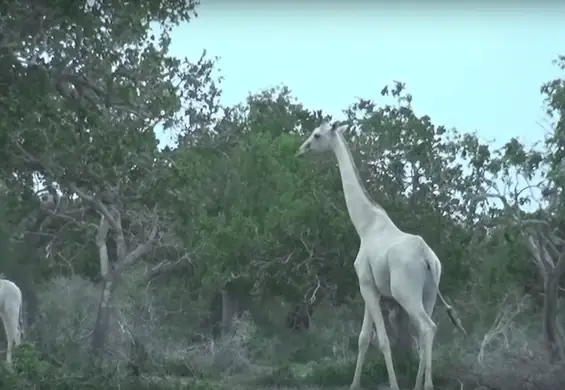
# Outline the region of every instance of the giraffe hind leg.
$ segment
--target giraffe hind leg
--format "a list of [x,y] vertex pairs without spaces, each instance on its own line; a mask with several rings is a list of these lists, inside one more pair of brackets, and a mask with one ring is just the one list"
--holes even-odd
[[365,304],[375,324],[379,346],[383,354],[390,384],[390,390],[399,390],[399,388],[393,364],[391,349],[380,304],[380,296],[374,284],[361,282],[360,285],[361,294],[365,302]]
[[425,390],[433,390],[432,369],[432,352],[433,342],[436,330],[436,326],[426,311],[421,299],[421,294],[415,294],[416,291],[412,288],[406,288],[406,284],[403,288],[393,289],[393,295],[397,301],[409,315],[417,326],[420,346],[419,358],[419,363],[414,390],[422,390],[422,385]]

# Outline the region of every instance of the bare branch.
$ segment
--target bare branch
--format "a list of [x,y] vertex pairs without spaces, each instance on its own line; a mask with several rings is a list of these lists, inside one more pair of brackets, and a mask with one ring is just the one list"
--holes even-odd
[[553,257],[558,258],[559,258],[561,253],[555,246],[550,237],[548,237],[544,234],[538,233],[541,242],[543,239],[545,250],[546,248],[546,254],[548,258],[547,263],[551,265],[551,269],[552,268],[556,267],[553,261]]
[[64,213],[51,210],[42,207],[42,211],[52,217],[61,219],[71,223],[80,228],[90,227],[99,228],[96,224],[88,222],[82,222],[77,218],[84,215],[87,209],[83,208],[78,208],[68,211]]
[[310,295],[310,297],[306,299],[306,302],[309,304],[313,304],[317,299],[317,295],[319,288],[320,290],[321,284],[320,280],[317,274],[316,277],[317,282],[316,286]]
[[561,254],[557,263],[554,271],[559,279],[562,276],[565,271],[565,254]]
[[119,211],[116,207],[112,207],[112,211],[115,216],[116,223],[119,228],[118,230],[114,230],[114,237],[116,241],[116,249],[117,253],[118,261],[123,261],[126,257],[127,251],[125,239],[122,227],[121,215]]
[[533,256],[534,263],[538,268],[543,279],[546,280],[548,276],[548,270],[544,262],[544,258],[541,252],[542,250],[535,241],[535,240],[532,236],[528,236],[528,243],[530,247],[530,250]]
[[80,198],[89,203],[107,219],[111,227],[117,232],[122,231],[121,226],[111,213],[109,209],[97,199],[94,196],[87,194],[78,188],[74,183],[70,183],[68,187],[80,197]]
[[[73,183],[69,183],[69,188],[83,200],[91,204],[94,208],[105,216],[113,229],[116,231],[121,231],[121,226],[117,222],[108,209],[97,199],[93,196],[88,194],[81,190]],[[46,173],[51,181],[55,176],[50,166],[32,155],[26,150],[23,147],[20,143],[16,141],[15,144],[18,149],[25,157],[28,161],[34,163]],[[57,192],[53,189],[55,193]]]
[[102,278],[106,278],[109,272],[109,263],[107,247],[106,241],[110,227],[110,225],[108,221],[104,215],[101,215],[99,228],[98,233],[96,239],[96,243],[98,247],[99,251],[100,271]]
[[150,280],[159,276],[163,274],[176,272],[193,269],[194,265],[189,255],[185,254],[176,261],[165,260],[154,266],[149,270],[148,269],[147,279]]
[[116,267],[116,271],[120,272],[135,262],[139,258],[149,252],[153,247],[157,233],[158,229],[158,216],[156,211],[153,216],[153,220],[150,231],[146,240],[146,241],[140,244],[132,251],[127,254],[120,262]]
[[483,194],[475,196],[472,200],[478,201],[487,200],[490,198],[499,199],[503,204],[505,210],[511,210],[512,208],[507,199],[502,194],[498,193],[494,193],[484,192]]
[[545,226],[549,228],[550,226],[548,222],[543,220],[537,219],[524,219],[520,221],[523,225],[527,226],[531,225],[536,226]]
[[512,293],[508,293],[503,299],[499,305],[499,311],[492,326],[484,336],[481,342],[479,353],[477,357],[479,364],[483,365],[485,358],[485,354],[487,353],[487,349],[494,339],[501,338],[506,346],[509,342],[507,333],[512,323],[518,315],[522,313],[527,306],[526,297],[521,297],[520,300],[514,303],[509,303]]

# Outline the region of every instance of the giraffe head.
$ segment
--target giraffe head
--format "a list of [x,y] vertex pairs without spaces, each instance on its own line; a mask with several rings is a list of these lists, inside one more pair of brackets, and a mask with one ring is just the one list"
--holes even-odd
[[337,133],[341,133],[348,128],[347,124],[339,126],[337,123],[331,124],[328,122],[324,122],[313,130],[311,134],[300,147],[296,155],[298,156],[312,152],[319,153],[332,150],[337,139]]

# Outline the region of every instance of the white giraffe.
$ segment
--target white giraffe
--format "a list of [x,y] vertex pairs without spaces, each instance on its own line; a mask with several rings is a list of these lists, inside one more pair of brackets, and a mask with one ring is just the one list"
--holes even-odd
[[3,274],[0,274],[0,319],[2,319],[6,336],[6,342],[7,346],[6,355],[6,362],[9,368],[11,368],[12,362],[12,353],[13,347],[18,346],[21,342],[21,334],[22,330],[21,326],[22,294],[20,289],[16,284],[9,280],[5,279]]
[[366,353],[372,337],[373,323],[375,326],[379,345],[384,357],[391,390],[399,390],[391,354],[391,350],[380,304],[381,297],[390,297],[397,301],[406,311],[418,329],[419,335],[419,363],[414,390],[421,390],[423,385],[425,390],[433,390],[432,371],[432,347],[436,326],[431,317],[437,294],[446,307],[450,318],[458,329],[466,333],[453,310],[446,302],[440,292],[439,287],[441,264],[438,258],[421,236],[405,233],[399,229],[381,206],[371,201],[361,180],[350,151],[342,134],[349,126],[340,126],[324,123],[317,127],[299,149],[297,155],[313,152],[333,151],[337,159],[346,203],[350,218],[360,238],[360,247],[353,265],[358,277],[360,292],[365,302],[364,317],[358,340],[358,354],[354,376],[350,389],[359,389],[362,369]]

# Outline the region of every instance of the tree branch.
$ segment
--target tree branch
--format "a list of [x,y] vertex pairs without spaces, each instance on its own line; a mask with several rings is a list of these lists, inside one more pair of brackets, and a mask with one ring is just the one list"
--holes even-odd
[[535,239],[530,235],[527,240],[530,247],[530,251],[533,257],[534,263],[537,267],[544,281],[546,280],[549,274],[550,270],[548,270],[546,265],[544,261],[544,258],[541,252],[543,248],[537,244]]
[[81,190],[73,183],[69,183],[69,188],[79,196],[80,198],[89,203],[107,219],[112,229],[118,232],[122,230],[121,226],[116,219],[112,214],[108,208],[92,195],[87,194]]
[[[107,218],[108,222],[116,232],[121,231],[121,227],[108,209],[97,199],[93,196],[86,193],[78,188],[72,181],[69,185],[69,189],[86,202],[90,203],[93,207]],[[15,144],[18,149],[24,156],[27,160],[36,164],[52,179],[56,178],[56,176],[48,165],[32,155],[28,151],[24,149],[20,143],[16,141]]]
[[177,273],[180,271],[190,270],[193,269],[194,265],[190,259],[191,258],[186,255],[175,261],[165,260],[154,266],[148,271],[147,278],[149,280],[153,279],[161,275],[169,273]]
[[156,210],[154,213],[150,231],[147,238],[145,242],[140,244],[132,251],[127,254],[120,263],[116,265],[116,271],[120,272],[135,262],[137,259],[146,254],[152,249],[154,244],[158,229],[158,218]]
[[565,254],[561,254],[557,263],[554,270],[557,276],[557,278],[560,278],[563,274],[565,271]]
[[559,258],[561,253],[560,252],[556,247],[552,241],[552,237],[548,237],[542,233],[538,233],[541,242],[542,238],[545,243],[544,247],[546,248],[546,255],[549,255],[547,261],[549,265],[550,263],[551,269],[555,267],[554,261],[553,263],[553,258]]
[[106,219],[104,215],[101,215],[100,222],[96,239],[96,244],[99,250],[100,272],[102,278],[106,278],[109,272],[109,261],[106,241],[110,227],[108,220]]

